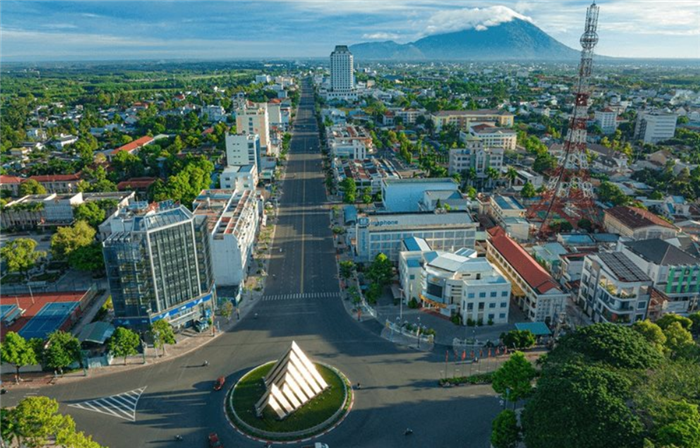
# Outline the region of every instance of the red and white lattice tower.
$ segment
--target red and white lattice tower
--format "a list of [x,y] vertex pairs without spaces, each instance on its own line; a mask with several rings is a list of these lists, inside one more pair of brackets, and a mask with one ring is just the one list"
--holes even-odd
[[571,223],[576,227],[579,219],[586,218],[596,225],[599,218],[594,202],[594,194],[589,178],[586,140],[587,136],[588,104],[590,94],[589,81],[592,69],[593,50],[598,42],[597,28],[599,8],[594,2],[587,10],[585,30],[579,41],[582,46],[574,108],[562,151],[558,158],[557,166],[550,177],[545,191],[538,202],[530,208],[528,214],[531,219],[543,218],[538,234],[543,237],[549,233],[551,220],[556,216]]

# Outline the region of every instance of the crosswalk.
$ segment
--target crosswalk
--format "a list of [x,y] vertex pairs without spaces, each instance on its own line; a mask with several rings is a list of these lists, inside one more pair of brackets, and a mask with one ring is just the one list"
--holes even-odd
[[143,387],[138,389],[107,397],[68,405],[68,406],[89,411],[96,412],[134,422],[136,419],[136,409],[139,399],[146,387]]
[[340,292],[316,292],[314,293],[305,293],[287,294],[273,295],[263,296],[262,300],[265,301],[296,300],[318,298],[335,298],[340,297]]

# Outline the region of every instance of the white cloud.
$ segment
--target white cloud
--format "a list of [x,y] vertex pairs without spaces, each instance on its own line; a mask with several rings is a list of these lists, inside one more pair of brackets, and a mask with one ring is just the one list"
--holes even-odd
[[517,19],[532,21],[530,17],[525,16],[505,6],[491,6],[493,7],[468,9],[448,10],[442,10],[435,13],[427,20],[424,29],[424,33],[428,35],[432,34],[459,31],[467,29],[474,29],[481,31],[491,27]]
[[401,37],[397,34],[393,33],[381,32],[374,33],[369,33],[363,34],[362,38],[369,40],[395,40]]

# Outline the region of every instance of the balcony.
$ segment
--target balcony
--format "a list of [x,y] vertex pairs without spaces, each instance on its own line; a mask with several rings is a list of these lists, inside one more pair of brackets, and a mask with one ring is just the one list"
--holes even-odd
[[612,284],[603,281],[599,281],[599,286],[603,289],[610,295],[623,300],[636,299],[638,294],[631,290],[619,289]]

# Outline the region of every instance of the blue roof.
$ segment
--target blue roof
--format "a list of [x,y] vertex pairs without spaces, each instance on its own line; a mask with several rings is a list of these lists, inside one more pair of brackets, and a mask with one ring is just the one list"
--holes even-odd
[[512,197],[507,197],[498,195],[500,196],[495,196],[494,200],[495,200],[499,207],[504,210],[525,210],[524,206],[516,199]]
[[350,222],[355,222],[357,219],[357,210],[355,206],[349,205],[345,207],[344,208],[344,221],[346,224]]
[[419,251],[421,250],[419,245],[415,237],[410,237],[405,239],[404,240],[404,244],[407,250],[410,251]]
[[416,259],[411,259],[407,260],[407,266],[411,268],[416,268],[420,267],[420,261]]
[[548,336],[552,334],[551,330],[547,326],[544,322],[527,322],[525,323],[516,323],[515,325],[517,330],[523,331],[528,330],[536,336]]

